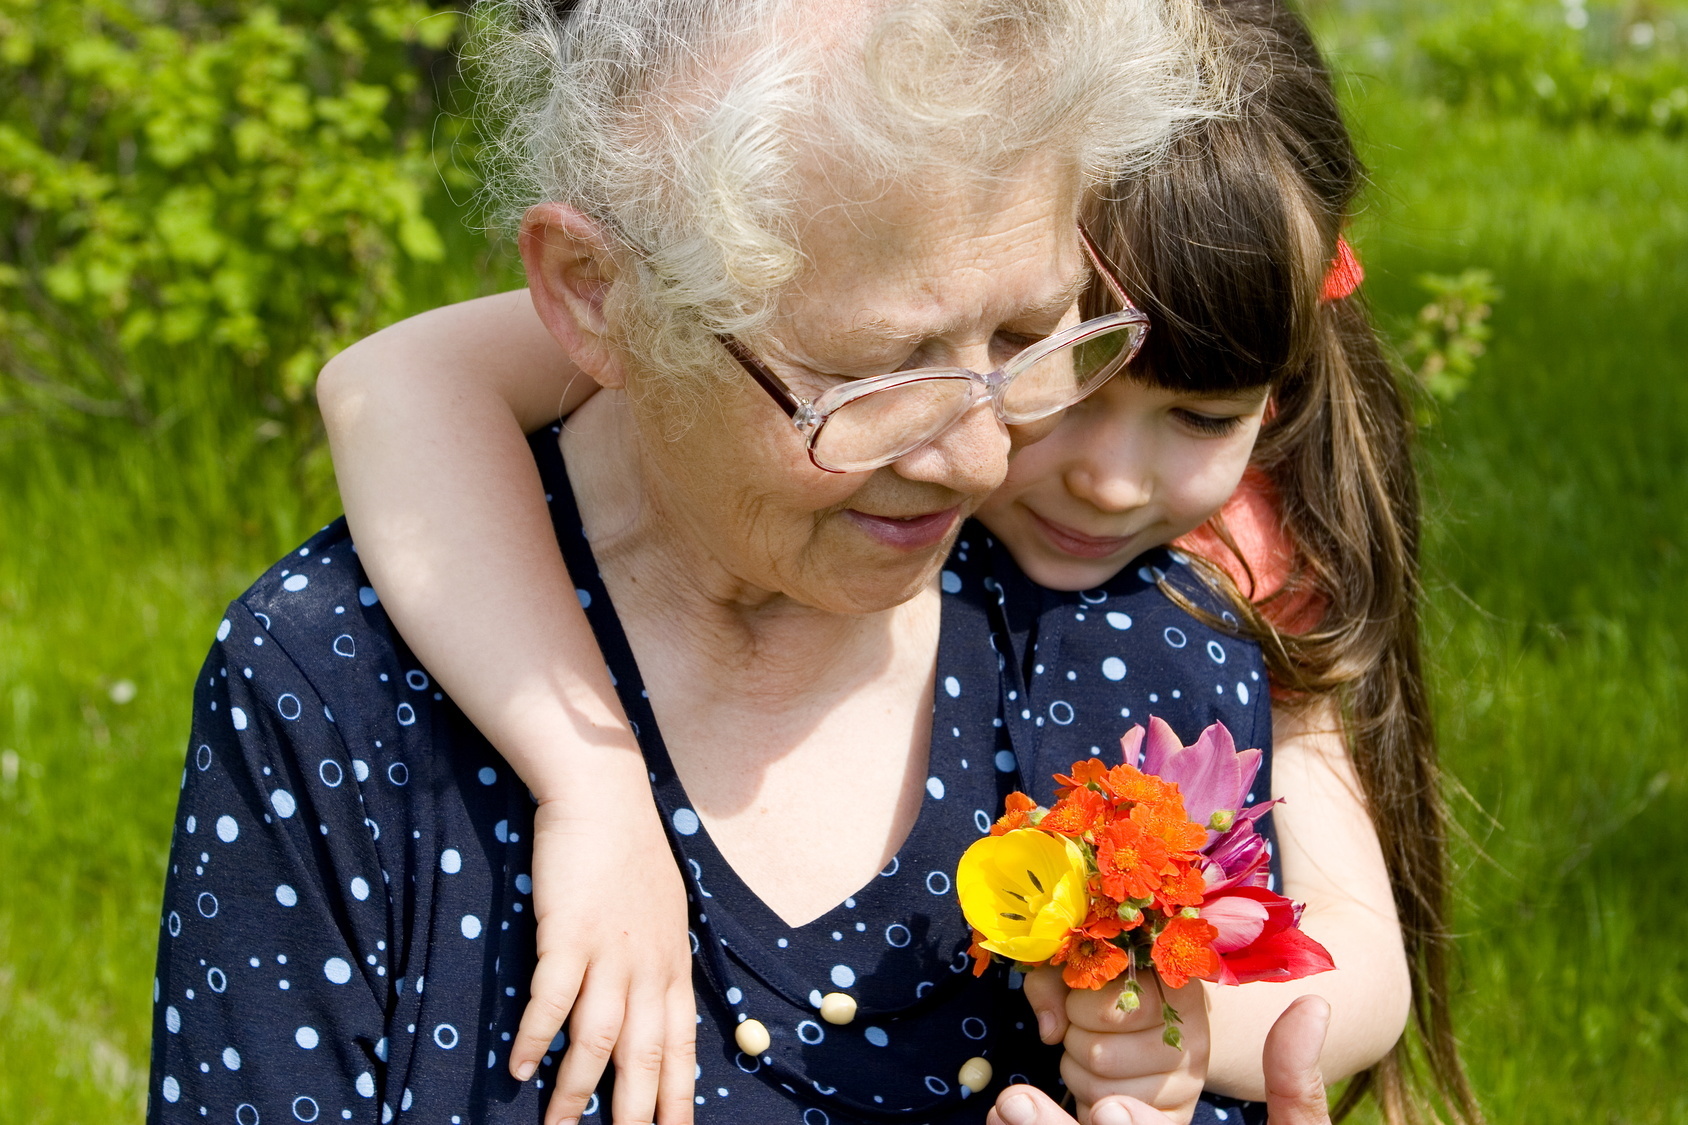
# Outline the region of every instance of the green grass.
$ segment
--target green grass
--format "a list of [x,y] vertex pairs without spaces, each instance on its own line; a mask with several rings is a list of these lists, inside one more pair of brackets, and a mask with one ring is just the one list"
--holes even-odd
[[1688,145],[1665,140],[1549,130],[1530,122],[1448,112],[1434,103],[1402,97],[1381,80],[1356,80],[1351,98],[1378,184],[1357,234],[1371,274],[1368,289],[1385,317],[1404,317],[1425,298],[1414,286],[1419,273],[1488,267],[1506,292],[1493,315],[1494,338],[1471,390],[1442,412],[1424,440],[1430,655],[1447,767],[1470,794],[1456,808],[1468,840],[1457,847],[1462,1029],[1477,1088],[1495,1122],[1688,1122],[1688,1091],[1679,1064],[1688,1048],[1688,875],[1674,815],[1688,793],[1681,743],[1688,726],[1688,626],[1680,605],[1688,593],[1688,205]]
[[[1449,767],[1471,795],[1457,809],[1469,842],[1458,847],[1461,1023],[1478,1089],[1497,1123],[1688,1123],[1679,1059],[1688,1053],[1688,888],[1677,820],[1688,786],[1680,745],[1688,720],[1682,661],[1688,653],[1688,321],[1688,145],[1641,137],[1602,137],[1440,111],[1383,81],[1357,81],[1349,92],[1379,185],[1355,236],[1370,272],[1369,291],[1385,317],[1406,318],[1423,299],[1413,285],[1419,272],[1489,267],[1504,288],[1491,348],[1470,391],[1441,413],[1422,450],[1429,503],[1430,650]],[[211,372],[158,367],[178,423],[144,435],[117,423],[17,426],[0,442],[0,703],[0,772],[0,1122],[81,1123],[138,1121],[143,1101],[156,910],[195,674],[224,604],[273,558],[336,511],[326,474],[291,438],[261,441],[259,407],[232,401]],[[461,280],[422,288],[438,300],[479,286],[471,248],[460,248]],[[112,701],[118,680],[136,684],[132,703]]]

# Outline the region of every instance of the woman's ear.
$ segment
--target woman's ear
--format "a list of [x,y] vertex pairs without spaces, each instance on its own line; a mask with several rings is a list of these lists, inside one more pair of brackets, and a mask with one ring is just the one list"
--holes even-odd
[[524,216],[519,235],[519,245],[534,306],[543,323],[573,362],[603,388],[616,389],[625,385],[625,373],[619,354],[609,343],[604,314],[604,301],[619,272],[615,249],[601,226],[577,209],[561,203],[549,202],[530,207]]

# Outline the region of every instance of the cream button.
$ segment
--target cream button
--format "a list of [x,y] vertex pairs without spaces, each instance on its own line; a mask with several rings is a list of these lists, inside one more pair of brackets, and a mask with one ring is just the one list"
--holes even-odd
[[958,1077],[959,1084],[971,1092],[979,1092],[989,1085],[993,1076],[993,1069],[989,1061],[981,1057],[974,1057],[966,1062],[960,1069]]
[[820,1016],[829,1023],[836,1025],[846,1025],[852,1022],[857,1012],[857,1002],[850,995],[839,992],[825,994],[820,1005]]
[[753,1019],[747,1019],[737,1025],[735,1032],[735,1040],[742,1053],[757,1058],[769,1049],[771,1042],[770,1034],[760,1021]]

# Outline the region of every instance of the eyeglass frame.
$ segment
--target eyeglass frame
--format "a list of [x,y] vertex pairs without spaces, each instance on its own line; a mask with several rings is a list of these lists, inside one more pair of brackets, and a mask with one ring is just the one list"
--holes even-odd
[[[738,339],[726,333],[715,336],[727,352],[780,407],[804,438],[810,461],[820,471],[837,474],[869,470],[837,470],[821,463],[814,448],[825,425],[838,410],[869,394],[930,380],[966,377],[973,386],[969,401],[950,423],[923,441],[875,467],[880,468],[932,442],[955,425],[978,404],[981,397],[989,399],[997,418],[1006,425],[1025,424],[1051,416],[1083,400],[1118,374],[1139,354],[1150,326],[1149,318],[1129,297],[1082,222],[1076,224],[1080,240],[1094,270],[1122,308],[1055,332],[1019,352],[989,374],[958,367],[922,368],[867,377],[831,387],[812,400],[799,396]],[[1028,366],[1048,354],[1077,345],[1107,329],[1136,326],[1126,357],[1118,361],[1113,371],[1073,400],[1037,415],[1010,419],[1005,412],[1004,395],[1016,376],[1003,376],[1004,369],[1023,362]]]

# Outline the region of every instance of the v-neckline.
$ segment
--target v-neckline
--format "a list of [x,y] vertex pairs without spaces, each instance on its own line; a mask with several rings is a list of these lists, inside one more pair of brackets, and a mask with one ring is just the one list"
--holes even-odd
[[[554,525],[559,533],[566,564],[596,638],[610,668],[617,693],[644,756],[658,804],[671,831],[687,838],[686,850],[704,852],[693,860],[706,860],[731,880],[734,908],[751,914],[737,921],[759,929],[775,928],[789,936],[825,928],[822,924],[857,900],[872,898],[884,871],[896,868],[911,844],[929,835],[937,802],[928,786],[922,796],[919,810],[892,854],[891,862],[811,919],[794,926],[770,906],[729,861],[702,820],[675,767],[654,714],[639,665],[587,539],[572,482],[560,444],[560,431],[553,431],[544,443],[546,460],[557,481],[547,481]],[[944,631],[953,626],[953,615],[944,612],[940,601],[937,683],[943,680]],[[926,772],[931,777],[938,740],[935,707]]]

